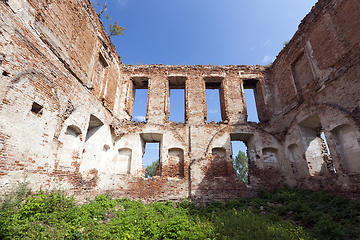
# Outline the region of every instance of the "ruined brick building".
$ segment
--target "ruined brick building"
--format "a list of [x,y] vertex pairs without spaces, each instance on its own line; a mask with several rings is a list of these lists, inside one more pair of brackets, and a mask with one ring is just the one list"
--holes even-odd
[[[178,66],[156,65],[123,66],[89,0],[54,1],[50,0],[2,0],[0,6],[0,190],[7,190],[13,183],[26,177],[33,189],[44,188],[61,188],[80,197],[109,191],[119,196],[159,200],[185,198],[218,199],[253,195],[260,186],[269,189],[280,187],[284,184],[351,195],[360,193],[360,44],[360,19],[358,15],[360,4],[359,0],[320,0],[303,20],[291,41],[279,54],[271,67],[255,66]],[[235,175],[232,165],[231,141],[244,141],[248,148],[250,185],[245,185]],[[169,91],[174,88],[185,90],[185,122],[179,125],[169,121]],[[146,179],[142,159],[145,143],[160,142],[160,164],[155,177]],[[206,88],[219,88],[222,121],[218,123],[206,123]],[[148,88],[146,123],[131,122],[135,90]],[[244,91],[247,87],[254,89],[260,123],[248,122]],[[322,132],[327,140],[329,152],[326,147]]]

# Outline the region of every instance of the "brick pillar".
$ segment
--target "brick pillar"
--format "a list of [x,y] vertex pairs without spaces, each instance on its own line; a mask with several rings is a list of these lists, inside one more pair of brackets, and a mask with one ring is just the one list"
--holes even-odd
[[147,115],[147,122],[150,123],[155,123],[160,124],[164,123],[165,119],[167,116],[166,111],[167,113],[167,108],[166,110],[167,104],[169,87],[168,86],[168,82],[166,76],[162,75],[155,75],[157,76],[152,76],[149,81],[148,92]]
[[206,115],[207,111],[206,106],[205,83],[205,82],[201,76],[188,76],[186,81],[185,92],[185,120],[187,124],[191,124],[200,125],[204,124],[206,121]]
[[234,74],[235,75],[227,75],[223,82],[223,91],[224,97],[226,100],[226,107],[225,107],[227,119],[232,124],[237,123],[241,123],[246,122],[246,115],[245,102],[244,95],[242,87],[242,82],[238,76]]

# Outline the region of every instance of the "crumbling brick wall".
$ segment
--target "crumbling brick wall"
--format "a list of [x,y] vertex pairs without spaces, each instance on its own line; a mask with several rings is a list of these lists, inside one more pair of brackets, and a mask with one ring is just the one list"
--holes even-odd
[[106,174],[104,169],[98,169],[91,166],[91,161],[103,151],[93,150],[89,134],[102,138],[102,143],[111,145],[111,134],[109,125],[112,119],[120,75],[120,62],[112,44],[89,1],[62,2],[36,1],[21,1],[13,0],[0,3],[0,21],[1,31],[0,44],[1,60],[0,65],[2,74],[0,87],[1,106],[0,128],[2,145],[0,170],[2,175],[0,186],[5,189],[15,181],[27,177],[33,188],[59,187],[74,192],[86,189],[93,189]]
[[[324,189],[335,192],[358,192],[359,156],[360,151],[359,144],[360,138],[358,120],[355,116],[360,103],[359,60],[359,48],[360,36],[357,30],[360,26],[360,21],[356,16],[360,5],[359,1],[329,0],[318,2],[309,14],[302,20],[298,30],[287,46],[280,52],[267,74],[264,86],[268,89],[268,96],[273,99],[263,106],[260,111],[266,112],[269,131],[275,133],[282,143],[285,150],[285,159],[292,161],[294,167],[298,164],[298,170],[294,177],[293,184],[316,189]],[[321,144],[325,135],[329,150],[329,154],[322,151]],[[327,156],[331,155],[331,162]],[[324,133],[323,138],[320,133]]]
[[[270,68],[259,66],[184,66],[150,65],[130,66],[122,65],[113,46],[89,0],[66,1],[11,0],[0,3],[0,71],[0,184],[0,188],[6,190],[16,181],[27,177],[33,188],[62,188],[80,198],[111,191],[114,195],[155,200],[178,199],[186,197],[199,200],[222,199],[254,195],[259,187],[270,189],[281,187],[283,183],[316,189],[323,189],[349,195],[359,193],[360,154],[359,139],[360,110],[359,103],[359,34],[360,20],[356,17],[360,3],[354,0],[320,0],[302,22],[291,41],[280,53]],[[249,186],[242,183],[233,170],[231,141],[242,141],[246,144],[249,161]],[[159,166],[154,177],[146,179],[142,159],[146,143],[159,142]],[[170,90],[174,88],[184,90],[185,100],[184,123],[169,122],[170,106]],[[219,89],[221,122],[207,122],[206,88]],[[132,122],[136,89],[148,89],[146,122]],[[244,91],[247,87],[253,89],[260,123],[248,122]],[[329,149],[325,146],[324,135]]]

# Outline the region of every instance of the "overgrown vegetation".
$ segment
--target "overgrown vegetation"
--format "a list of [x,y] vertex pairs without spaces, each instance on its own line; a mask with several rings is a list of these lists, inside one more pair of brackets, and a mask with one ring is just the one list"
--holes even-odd
[[[41,190],[20,202],[16,201],[6,207],[1,206],[0,219],[0,239],[7,239],[258,239],[357,239],[360,235],[360,203],[340,197],[336,197],[324,192],[315,193],[307,190],[284,188],[271,193],[262,191],[259,197],[248,199],[242,198],[229,201],[224,204],[220,202],[215,202],[198,207],[185,200],[175,205],[170,201],[163,203],[157,202],[145,205],[140,201],[132,201],[128,199],[112,199],[110,195],[99,195],[94,200],[82,205],[77,205],[75,199],[66,195],[61,191],[46,193]],[[14,191],[12,200],[24,197],[23,191]],[[17,189],[25,189],[21,186]]]

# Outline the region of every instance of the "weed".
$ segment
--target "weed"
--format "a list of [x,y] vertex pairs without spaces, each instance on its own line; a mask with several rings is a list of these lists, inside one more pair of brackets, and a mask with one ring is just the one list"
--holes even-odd
[[25,179],[22,181],[17,183],[17,184],[14,189],[10,192],[4,195],[0,204],[0,212],[4,212],[10,210],[10,209],[19,207],[20,203],[30,194],[30,190],[28,187],[29,182]]
[[40,190],[28,197],[27,184],[18,184],[12,195],[12,204],[2,205],[0,216],[0,239],[315,239],[357,239],[360,235],[360,203],[340,197],[335,197],[325,192],[317,193],[296,188],[292,189],[288,187],[271,192],[260,191],[260,196],[249,199],[244,198],[234,199],[225,203],[219,202],[213,202],[198,208],[186,199],[178,203],[176,208],[170,200],[164,203],[156,202],[146,205],[139,200],[135,201],[124,199],[113,198],[108,194],[99,195],[93,200],[86,204],[78,205],[73,197],[67,196],[61,191],[44,192]]

